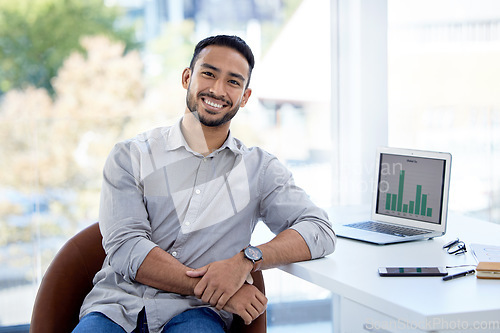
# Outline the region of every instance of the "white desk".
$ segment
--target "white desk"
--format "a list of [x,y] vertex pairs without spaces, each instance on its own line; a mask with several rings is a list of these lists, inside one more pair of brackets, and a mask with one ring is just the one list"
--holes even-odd
[[[437,239],[381,246],[339,238],[335,252],[331,255],[322,259],[288,265],[280,268],[284,271],[327,289],[333,293],[333,318],[334,332],[350,333],[363,332],[449,332],[453,331],[468,332],[500,332],[500,280],[479,280],[473,275],[444,282],[441,277],[379,277],[377,267],[388,266],[451,266],[467,264],[476,264],[470,250],[464,255],[451,255],[442,249],[443,244],[457,237],[468,245],[472,243],[480,243],[500,245],[500,225],[449,213],[447,234]],[[369,213],[365,211],[354,214],[355,208],[332,209],[330,216],[333,221],[359,220],[368,217]],[[467,268],[449,269],[450,273],[463,271]]]

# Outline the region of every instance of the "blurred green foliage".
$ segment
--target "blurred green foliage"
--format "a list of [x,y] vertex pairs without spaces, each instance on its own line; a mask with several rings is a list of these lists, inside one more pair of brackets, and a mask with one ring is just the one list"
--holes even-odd
[[139,44],[134,41],[134,32],[133,27],[119,27],[117,19],[123,15],[118,8],[105,6],[102,0],[0,0],[0,94],[12,89],[23,89],[30,85],[40,88],[44,88],[53,96],[54,91],[51,81],[66,58],[75,50],[83,51],[79,41],[81,37],[91,35],[104,35],[114,40],[119,40],[125,42],[127,50],[137,48]]

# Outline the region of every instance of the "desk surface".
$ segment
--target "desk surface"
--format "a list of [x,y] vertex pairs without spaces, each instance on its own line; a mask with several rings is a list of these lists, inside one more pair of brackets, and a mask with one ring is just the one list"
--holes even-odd
[[[500,225],[495,224],[451,213],[448,218],[448,229],[444,236],[430,240],[379,246],[357,241],[339,238],[335,252],[325,258],[288,265],[280,268],[285,271],[329,290],[336,294],[374,309],[383,309],[384,313],[411,323],[437,323],[445,321],[478,322],[500,320],[500,281],[478,279],[474,276],[469,276],[444,282],[441,277],[379,277],[377,268],[385,266],[453,266],[477,263],[469,250],[465,255],[451,255],[442,249],[443,244],[458,237],[468,245],[474,243],[500,245]],[[334,208],[329,214],[333,221],[361,220],[369,215],[368,211],[352,208]],[[450,274],[468,269],[469,268],[448,269]]]

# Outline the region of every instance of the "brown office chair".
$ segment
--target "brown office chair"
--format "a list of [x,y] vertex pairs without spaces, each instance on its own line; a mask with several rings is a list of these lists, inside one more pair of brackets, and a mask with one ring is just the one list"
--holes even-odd
[[[77,234],[66,243],[57,254],[44,275],[35,300],[31,321],[30,332],[41,333],[71,332],[79,320],[79,311],[85,297],[93,287],[92,280],[101,267],[105,257],[105,253],[102,247],[102,237],[97,222]],[[267,329],[266,316],[265,312],[250,325],[246,326],[239,317],[235,316],[230,332],[238,332],[265,333]],[[264,281],[261,271],[253,273],[254,284],[264,293]]]

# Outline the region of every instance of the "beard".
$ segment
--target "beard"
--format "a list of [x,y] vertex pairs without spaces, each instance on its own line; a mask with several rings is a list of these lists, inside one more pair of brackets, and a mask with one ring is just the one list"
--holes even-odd
[[[239,104],[235,106],[226,113],[220,118],[216,119],[210,119],[206,117],[198,112],[195,95],[188,90],[186,98],[186,102],[187,106],[190,111],[198,120],[202,124],[208,127],[216,127],[224,124],[228,122],[234,118],[238,111],[240,106]],[[200,93],[199,95],[200,97],[205,96],[213,98],[219,100],[223,101],[230,106],[233,104],[212,94],[206,93]],[[208,114],[213,114],[210,110],[205,110]]]

